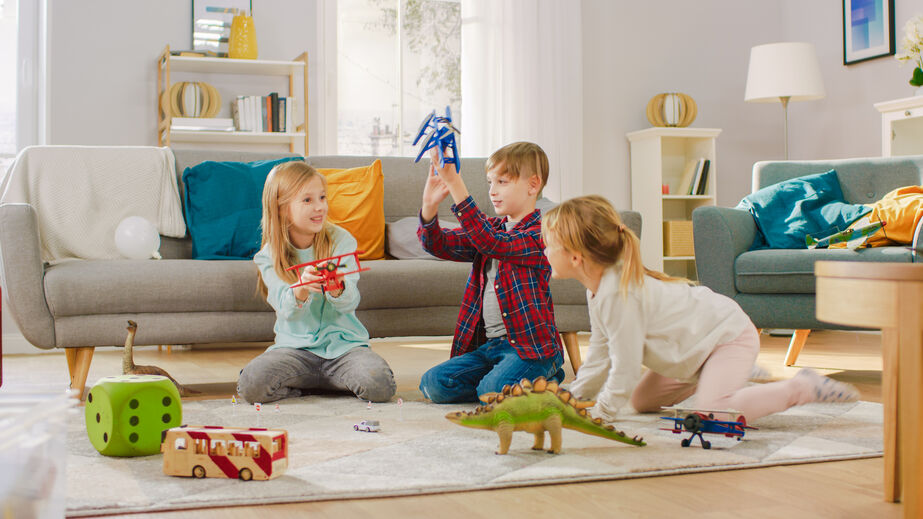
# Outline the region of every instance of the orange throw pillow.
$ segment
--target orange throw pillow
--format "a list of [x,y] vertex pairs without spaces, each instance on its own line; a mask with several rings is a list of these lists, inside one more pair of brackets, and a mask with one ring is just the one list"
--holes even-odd
[[371,260],[384,258],[385,230],[385,220],[383,206],[383,177],[380,159],[375,161],[368,166],[349,169],[317,168],[319,172],[325,176],[327,181],[327,195],[329,207],[328,220],[344,228],[354,236],[358,243],[358,249],[365,252],[359,255],[359,260]]

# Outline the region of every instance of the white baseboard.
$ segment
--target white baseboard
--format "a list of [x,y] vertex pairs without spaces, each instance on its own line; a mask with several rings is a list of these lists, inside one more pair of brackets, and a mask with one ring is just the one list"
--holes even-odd
[[62,353],[62,350],[56,348],[50,349],[44,349],[36,347],[30,343],[19,333],[3,333],[1,338],[2,342],[2,351],[3,355],[21,354]]

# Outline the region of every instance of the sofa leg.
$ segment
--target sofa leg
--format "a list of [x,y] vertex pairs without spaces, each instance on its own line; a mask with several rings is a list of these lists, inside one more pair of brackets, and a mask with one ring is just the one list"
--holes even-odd
[[166,347],[166,351],[168,355],[172,353],[172,345],[158,345],[158,353],[162,352],[163,351],[162,348],[165,347]]
[[561,332],[562,339],[569,359],[571,363],[575,376],[582,363],[576,332]]
[[70,389],[75,390],[78,399],[82,400],[90,365],[95,348],[93,347],[80,347],[76,348],[66,348],[65,352],[67,360],[70,377]]
[[794,365],[802,349],[811,330],[807,329],[798,329],[793,333],[785,359],[785,366],[790,366]]

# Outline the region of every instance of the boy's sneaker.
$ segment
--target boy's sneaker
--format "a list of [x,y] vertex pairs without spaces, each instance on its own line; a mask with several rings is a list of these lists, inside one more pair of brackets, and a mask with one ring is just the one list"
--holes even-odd
[[754,364],[751,369],[749,380],[755,382],[767,382],[772,381],[772,376],[770,372],[765,368],[757,364]]
[[813,401],[821,403],[837,403],[854,402],[859,400],[859,392],[853,385],[846,383],[837,381],[825,376],[821,375],[812,369],[808,368],[803,368],[794,376],[799,377],[806,377],[813,388]]

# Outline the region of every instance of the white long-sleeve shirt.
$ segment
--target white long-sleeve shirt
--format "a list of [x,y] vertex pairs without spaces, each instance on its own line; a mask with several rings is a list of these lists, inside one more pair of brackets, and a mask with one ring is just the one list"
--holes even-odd
[[640,379],[643,365],[661,375],[681,380],[695,381],[702,365],[716,346],[734,340],[754,324],[734,301],[705,287],[661,281],[645,275],[643,286],[631,284],[626,295],[619,292],[620,276],[615,267],[606,270],[595,295],[588,290],[587,295],[591,324],[591,334],[588,354],[569,390],[580,400],[597,400],[594,414],[609,421],[614,420],[618,412],[627,402]]

